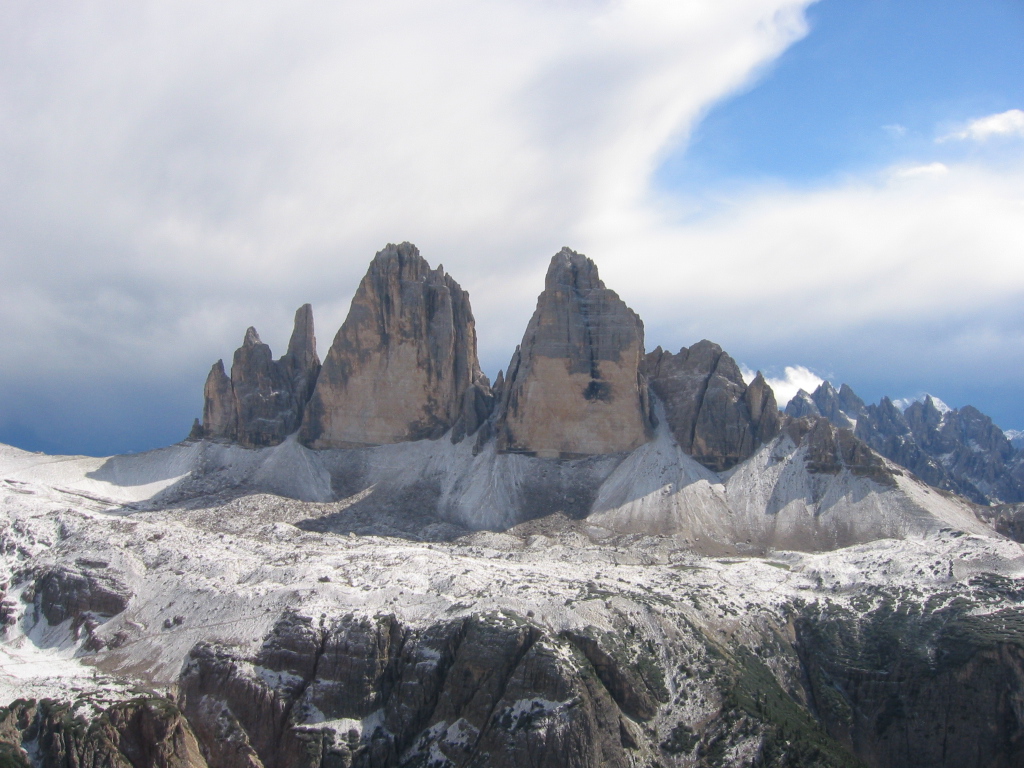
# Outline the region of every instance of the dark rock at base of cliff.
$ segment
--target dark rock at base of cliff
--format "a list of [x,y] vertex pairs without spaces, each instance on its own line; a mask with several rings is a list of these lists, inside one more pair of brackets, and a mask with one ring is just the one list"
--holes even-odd
[[37,575],[33,588],[33,607],[36,622],[43,617],[51,625],[57,625],[70,619],[72,632],[77,636],[83,628],[89,635],[102,622],[124,611],[133,595],[132,590],[116,573],[106,570],[105,565],[100,569],[76,569],[65,566],[58,566],[44,570]]
[[[48,768],[208,768],[189,724],[172,701],[160,698],[140,698],[114,704],[89,720],[70,704],[51,701],[19,700],[0,710],[0,765],[15,767],[39,765]],[[27,749],[31,749],[35,758],[30,758]]]
[[[479,616],[413,629],[386,615],[374,619],[346,617],[327,624],[297,615],[284,616],[253,660],[238,659],[229,650],[203,644],[194,650],[181,679],[183,702],[212,764],[232,768],[259,764],[271,768],[331,765],[381,768],[425,764],[441,756],[457,765],[568,767],[629,765],[618,706],[583,654],[531,625],[501,616]],[[347,732],[316,724],[318,720],[354,722]],[[247,662],[264,671],[255,676],[247,672]]]
[[[807,611],[796,623],[798,647],[818,715],[830,733],[870,765],[882,768],[950,768],[1024,765],[1024,614],[1017,606],[985,615],[972,615],[971,606],[960,600],[932,600],[924,608],[894,591],[877,595],[861,612],[831,604],[826,610]],[[1010,580],[988,575],[974,578],[998,593],[1008,588],[1019,596],[1019,588]]]

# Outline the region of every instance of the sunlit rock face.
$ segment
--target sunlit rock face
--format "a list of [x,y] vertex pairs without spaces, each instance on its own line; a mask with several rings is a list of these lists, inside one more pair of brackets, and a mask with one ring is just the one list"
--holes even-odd
[[470,429],[458,424],[460,433],[471,431],[480,423],[477,401],[489,397],[489,386],[478,365],[475,325],[467,293],[439,266],[433,270],[411,243],[388,246],[376,255],[355,294],[348,317],[337,334],[325,360],[302,425],[301,440],[312,448],[337,448],[384,444],[439,437],[458,423],[465,410],[473,422]]
[[596,265],[587,257],[565,248],[553,257],[546,276],[545,286],[522,342],[510,362],[503,388],[497,427],[498,450],[529,453],[544,457],[568,457],[630,451],[650,440],[651,431],[647,384],[639,369],[644,355],[643,321],[600,280]]
[[262,342],[255,328],[248,328],[242,345],[234,354],[230,376],[226,373],[222,360],[214,364],[207,379],[204,392],[204,417],[199,436],[233,441],[247,447],[264,447],[278,444],[299,428],[303,413],[320,370],[320,362],[317,355],[311,306],[307,304],[296,311],[295,322],[287,353],[278,360],[274,361],[270,347]]

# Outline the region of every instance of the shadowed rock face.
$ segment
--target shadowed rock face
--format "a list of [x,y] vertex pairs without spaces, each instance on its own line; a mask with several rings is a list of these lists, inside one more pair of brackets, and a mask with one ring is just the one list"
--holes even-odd
[[[0,710],[0,765],[19,767],[37,765],[50,767],[103,768],[130,766],[137,768],[207,768],[207,763],[190,726],[173,702],[153,696],[115,704],[90,721],[84,716],[82,710],[69,704],[46,699],[39,701],[21,699]],[[36,759],[30,762],[29,749]]]
[[[655,713],[648,690],[634,691],[629,685],[644,686],[608,657],[606,676],[615,676],[619,684],[612,693],[600,683],[584,655],[533,626],[493,617],[471,617],[415,630],[386,615],[372,620],[349,617],[319,627],[306,617],[292,615],[281,620],[254,660],[237,659],[231,649],[203,644],[194,649],[180,682],[184,707],[212,764],[229,768],[284,768],[331,765],[376,768],[419,765],[533,766],[555,768],[631,765],[624,737],[630,727],[618,708],[616,695],[643,702],[645,720]],[[329,722],[302,726],[314,715]],[[246,671],[251,669],[267,670],[257,677]]]
[[[920,768],[943,766],[1016,766],[1024,764],[1024,719],[1020,705],[1024,688],[1024,619],[1019,608],[1009,608],[987,615],[972,615],[971,603],[935,600],[908,610],[907,596],[894,589],[875,598],[866,612],[832,606],[808,610],[795,622],[797,645],[818,716],[830,735],[855,752],[869,766]],[[1019,587],[1011,580],[988,574],[971,580],[977,589],[989,588],[994,596],[1015,592],[1019,600]]]
[[199,433],[205,437],[231,440],[248,447],[264,447],[278,444],[299,428],[304,408],[311,394],[320,369],[320,362],[316,350],[311,307],[307,303],[296,312],[294,328],[286,355],[275,362],[269,346],[261,342],[255,328],[248,328],[242,346],[235,352],[230,377],[226,374],[222,360],[212,367],[206,383],[203,425]]
[[432,269],[411,243],[388,246],[376,255],[355,293],[348,316],[335,338],[306,411],[301,434],[302,442],[313,448],[358,447],[438,437],[457,425],[459,435],[474,431],[489,413],[490,389],[477,361],[475,325],[467,293],[440,267]]
[[566,457],[630,451],[649,440],[651,430],[646,381],[640,371],[644,348],[642,320],[600,281],[596,265],[588,258],[565,248],[553,257],[537,307],[520,345],[510,362],[503,388],[497,427],[499,450],[530,453],[546,457]]
[[747,458],[761,445],[771,440],[780,432],[781,417],[772,391],[759,372],[748,387],[735,361],[716,344],[705,340],[674,354],[658,348],[646,356],[646,370],[653,390],[664,404],[666,418],[676,440],[682,449],[703,465],[715,471],[726,470]]

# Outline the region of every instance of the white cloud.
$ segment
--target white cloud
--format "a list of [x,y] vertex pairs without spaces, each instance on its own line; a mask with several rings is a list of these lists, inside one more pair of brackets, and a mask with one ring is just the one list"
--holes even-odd
[[[799,365],[794,366],[786,366],[782,377],[774,377],[766,376],[765,379],[774,392],[778,406],[783,410],[789,402],[801,389],[811,394],[825,380],[806,367]],[[745,381],[749,384],[757,373],[744,366],[741,370]]]
[[1024,111],[1017,109],[1012,109],[1007,111],[975,119],[969,122],[963,129],[941,137],[939,141],[947,141],[952,139],[963,140],[984,141],[993,137],[1024,137]]
[[[775,344],[780,340],[854,333],[868,324],[896,325],[926,318],[969,313],[1024,296],[1024,234],[1024,168],[1019,163],[996,168],[949,164],[947,172],[901,175],[888,170],[869,180],[851,179],[825,188],[806,190],[754,189],[733,198],[716,212],[682,225],[660,212],[670,207],[663,201],[619,218],[612,226],[596,226],[583,237],[584,248],[601,255],[602,274],[646,320],[652,342],[668,347],[690,342],[695,333],[719,340],[742,339],[748,347]],[[688,334],[685,339],[665,336],[673,326]]]
[[940,162],[934,162],[926,164],[895,168],[892,175],[897,178],[932,177],[943,176],[948,174],[949,170],[948,166]]
[[[312,300],[324,349],[344,315],[349,296],[374,252],[390,241],[412,240],[435,265],[440,260],[473,295],[483,345],[507,358],[528,316],[546,259],[563,244],[578,245],[582,222],[609,219],[644,195],[651,172],[670,143],[681,140],[701,113],[806,32],[801,10],[812,0],[730,0],[713,4],[672,0],[541,0],[328,2],[204,3],[78,4],[68,0],[51,4],[16,2],[0,32],[0,234],[5,280],[0,289],[0,354],[15,368],[11,344],[36,349],[35,371],[66,367],[68,328],[80,329],[81,357],[103,375],[113,355],[143,370],[170,369],[231,351],[251,322],[280,350],[294,306]],[[27,295],[35,295],[47,312],[36,317],[16,310]]]

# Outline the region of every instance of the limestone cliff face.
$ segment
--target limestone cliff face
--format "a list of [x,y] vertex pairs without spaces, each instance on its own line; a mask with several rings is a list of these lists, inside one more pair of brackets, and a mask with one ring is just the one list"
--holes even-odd
[[756,449],[776,436],[780,430],[781,416],[771,389],[760,374],[747,386],[735,361],[716,344],[705,340],[674,354],[658,348],[646,356],[646,370],[653,390],[664,404],[667,421],[680,448],[713,471],[724,471],[752,455]]
[[477,361],[475,325],[467,293],[440,267],[432,269],[411,243],[388,246],[376,255],[355,294],[350,311],[330,349],[305,414],[301,434],[302,442],[313,448],[358,447],[439,437],[454,426],[458,435],[471,433],[489,412],[490,389]]
[[208,768],[192,729],[173,702],[159,697],[141,697],[114,704],[96,716],[88,708],[48,699],[39,701],[20,699],[0,710],[0,764],[7,766],[74,766],[78,768]]
[[[557,768],[624,767],[636,764],[629,755],[642,731],[630,718],[650,721],[658,703],[641,678],[604,653],[595,639],[554,637],[527,623],[478,616],[413,628],[390,616],[315,623],[305,616],[284,616],[254,659],[238,658],[237,649],[201,644],[193,650],[180,683],[183,705],[212,764],[229,768],[312,768],[322,766],[381,768],[428,765]],[[270,674],[252,675],[254,667]]]
[[565,248],[552,258],[537,308],[511,361],[503,385],[497,428],[499,450],[530,453],[543,457],[567,457],[629,451],[648,441],[651,433],[647,383],[639,370],[644,352],[643,324],[639,317],[599,279],[597,267],[589,258]]
[[274,446],[299,428],[304,408],[309,399],[320,369],[320,362],[316,352],[311,306],[307,303],[296,312],[294,328],[287,352],[280,360],[274,361],[270,347],[261,341],[254,327],[248,328],[242,345],[234,354],[230,377],[226,374],[222,360],[214,364],[206,381],[203,425],[199,434],[204,437],[231,440],[247,447]]

